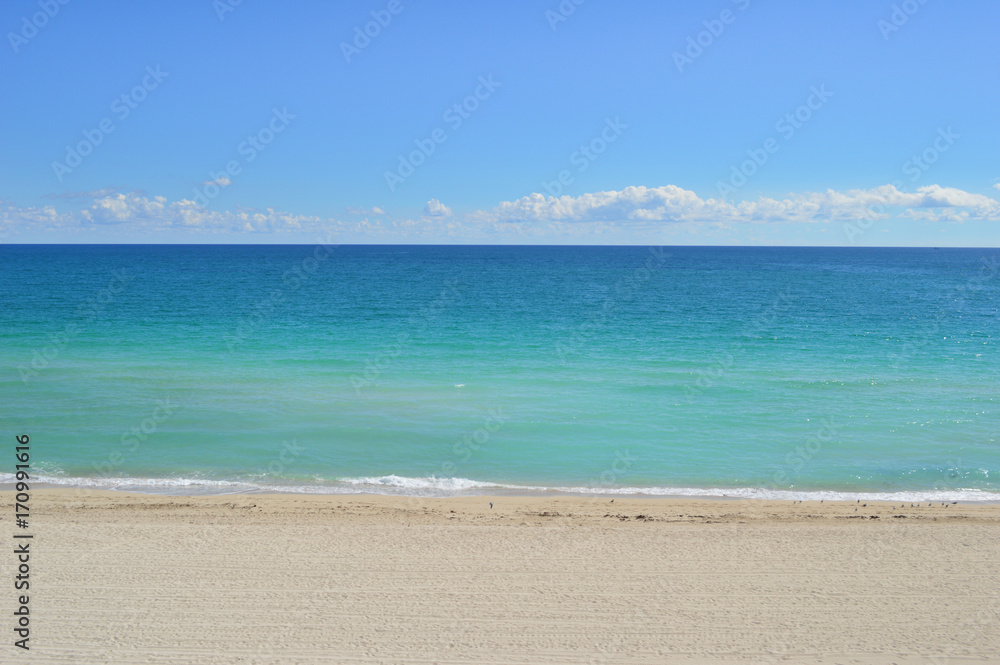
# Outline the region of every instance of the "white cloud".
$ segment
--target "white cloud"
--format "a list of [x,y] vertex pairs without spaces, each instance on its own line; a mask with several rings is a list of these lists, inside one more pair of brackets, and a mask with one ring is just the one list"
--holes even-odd
[[171,202],[162,196],[148,197],[133,193],[125,194],[119,193],[94,199],[87,208],[59,213],[51,206],[40,208],[19,208],[8,206],[0,210],[0,221],[12,228],[80,228],[118,226],[133,230],[197,229],[212,231],[241,231],[260,232],[297,231],[315,228],[325,228],[324,220],[318,217],[300,215],[267,209],[263,211],[243,209],[215,211],[200,207],[193,201],[184,199]]
[[673,231],[704,237],[746,224],[836,222],[890,218],[931,222],[1000,221],[1000,200],[938,185],[928,185],[906,193],[891,185],[859,190],[793,193],[780,199],[766,197],[735,202],[697,196],[694,192],[673,185],[651,188],[641,186],[558,198],[535,193],[494,207],[457,216],[436,198],[427,202],[420,216],[412,218],[386,217],[382,207],[348,209],[356,221],[302,215],[271,209],[211,210],[186,199],[170,201],[165,197],[99,190],[85,203],[19,207],[0,199],[0,232],[34,232],[103,230],[131,235],[155,232],[300,233],[344,233],[358,241],[389,239],[460,239],[478,241],[515,236],[526,241],[536,238],[602,238],[624,233],[645,233],[668,224]]
[[890,208],[907,208],[899,216],[917,219],[941,220],[974,219],[1000,220],[1000,202],[988,197],[938,185],[919,187],[915,193],[905,193],[890,185],[864,190],[813,192],[797,193],[780,200],[764,197],[735,203],[715,198],[703,199],[693,192],[673,185],[652,188],[635,186],[624,189],[584,194],[577,197],[563,196],[558,198],[537,193],[509,202],[503,202],[491,211],[482,212],[478,217],[481,221],[576,222],[804,222],[857,219],[863,217],[888,217]]
[[225,187],[231,185],[232,183],[231,179],[227,176],[223,175],[213,180],[209,180],[202,182],[203,186],[214,185],[221,187]]
[[46,229],[57,228],[63,225],[64,218],[56,210],[53,206],[35,207],[17,207],[4,202],[0,202],[0,227],[5,229],[20,228],[27,226]]
[[430,217],[435,217],[440,218],[449,217],[453,214],[451,209],[443,204],[437,198],[431,198],[424,207],[424,214]]

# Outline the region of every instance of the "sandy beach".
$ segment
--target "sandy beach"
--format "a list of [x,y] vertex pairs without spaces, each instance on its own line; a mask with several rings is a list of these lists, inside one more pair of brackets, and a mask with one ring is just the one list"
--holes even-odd
[[[4,662],[57,663],[762,663],[954,663],[1000,661],[1000,506],[760,502],[737,501],[483,497],[415,500],[382,496],[253,495],[180,497],[44,489],[31,494],[31,651],[13,648],[14,554],[0,557],[7,590],[0,597]],[[3,519],[5,544],[15,543],[11,521]],[[12,513],[13,494],[3,492],[4,518]]]

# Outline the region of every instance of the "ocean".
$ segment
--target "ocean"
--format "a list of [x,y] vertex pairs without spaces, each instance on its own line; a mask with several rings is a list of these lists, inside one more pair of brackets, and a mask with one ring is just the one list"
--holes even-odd
[[36,480],[54,485],[187,494],[246,492],[378,493],[433,496],[472,494],[559,494],[1000,501],[1000,249],[414,246],[0,245],[0,430],[9,445],[0,483],[11,484],[15,435],[29,434]]

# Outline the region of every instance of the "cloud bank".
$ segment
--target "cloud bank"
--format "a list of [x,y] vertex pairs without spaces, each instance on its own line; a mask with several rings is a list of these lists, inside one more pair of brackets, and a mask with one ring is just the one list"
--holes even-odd
[[[137,232],[215,232],[259,234],[342,232],[373,238],[406,236],[415,238],[431,234],[487,240],[492,233],[514,233],[525,235],[561,234],[568,236],[680,224],[732,225],[736,224],[849,222],[859,220],[905,219],[931,222],[1000,221],[1000,200],[940,185],[927,185],[907,193],[892,185],[857,190],[793,193],[782,199],[764,197],[734,202],[701,196],[673,184],[659,187],[631,186],[623,189],[557,197],[534,193],[516,200],[502,202],[491,209],[457,215],[438,199],[432,197],[414,218],[388,218],[381,207],[348,209],[350,220],[303,215],[271,209],[210,210],[187,199],[171,201],[162,196],[149,196],[141,192],[124,193],[111,188],[92,192],[74,207],[59,209],[56,204],[22,207],[0,200],[0,232],[33,232],[106,230]],[[89,193],[75,193],[70,197],[50,196],[65,207]],[[371,221],[369,213],[379,217]]]
[[990,220],[1000,220],[1000,201],[981,195],[935,185],[921,187],[912,193],[902,192],[891,184],[872,189],[793,194],[783,199],[763,198],[735,203],[713,198],[703,199],[694,192],[672,185],[653,188],[634,186],[622,190],[590,193],[575,197],[568,196],[554,197],[535,193],[512,202],[503,202],[483,217],[506,221],[544,222],[625,222],[632,221],[683,222],[802,222],[838,221],[889,217],[891,208],[902,209],[896,217],[935,221]]

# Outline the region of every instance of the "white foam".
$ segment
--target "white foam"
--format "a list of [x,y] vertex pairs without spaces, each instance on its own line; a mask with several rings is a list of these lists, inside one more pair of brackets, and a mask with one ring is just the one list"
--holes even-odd
[[742,488],[643,487],[579,487],[575,488],[560,488],[560,491],[578,494],[624,495],[669,497],[694,497],[771,500],[834,501],[853,501],[859,499],[873,501],[954,501],[977,502],[1000,502],[1000,492],[990,492],[976,489],[962,488],[950,490],[909,490],[889,492],[867,491],[800,490],[784,490],[748,487]]
[[[30,482],[31,486],[46,485],[67,487],[160,493],[184,489],[189,490],[182,493],[224,493],[246,491],[253,491],[257,488],[252,484],[233,481],[213,480],[190,478],[142,478],[120,477],[74,477],[38,475],[32,474]],[[17,482],[14,474],[0,473],[0,488]]]
[[543,490],[547,488],[539,488],[524,486],[475,481],[470,479],[450,477],[446,478],[428,477],[403,477],[395,475],[377,477],[339,478],[338,481],[352,486],[373,486],[420,490],[435,490],[447,492],[460,492],[465,490],[491,488]]
[[[55,486],[165,494],[294,493],[315,494],[387,494],[405,496],[441,497],[498,493],[508,495],[595,495],[655,497],[825,501],[853,501],[857,500],[913,502],[928,501],[1000,502],[1000,493],[968,488],[928,490],[874,491],[785,490],[747,487],[743,488],[721,488],[613,486],[535,486],[479,481],[465,478],[409,477],[394,475],[340,478],[331,480],[315,477],[312,484],[288,484],[253,481],[187,478],[77,477],[33,475],[30,482],[32,486]],[[13,474],[0,472],[0,489],[11,489],[16,481]]]

